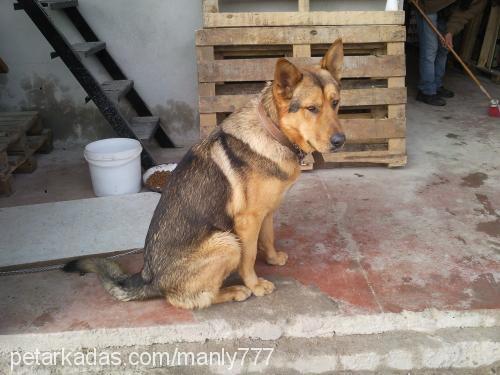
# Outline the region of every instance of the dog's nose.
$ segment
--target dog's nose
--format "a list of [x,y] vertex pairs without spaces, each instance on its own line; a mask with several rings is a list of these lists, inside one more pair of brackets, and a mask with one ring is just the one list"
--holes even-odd
[[342,147],[344,144],[346,140],[346,138],[344,134],[342,133],[337,133],[333,135],[330,140],[332,145],[334,149],[338,149]]

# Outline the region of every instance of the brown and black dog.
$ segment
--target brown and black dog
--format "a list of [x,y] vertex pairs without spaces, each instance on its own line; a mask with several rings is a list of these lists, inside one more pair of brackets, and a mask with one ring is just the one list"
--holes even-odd
[[[127,301],[163,296],[174,306],[189,309],[201,308],[228,301],[243,301],[252,295],[263,296],[275,290],[273,283],[257,276],[254,267],[258,249],[263,252],[268,263],[281,266],[287,262],[287,254],[274,248],[273,215],[288,188],[295,182],[300,173],[300,155],[314,151],[325,152],[341,148],[345,141],[338,119],[343,48],[342,41],[336,40],[318,65],[300,69],[282,57],[277,61],[274,82],[264,89],[259,99],[251,102],[227,118],[210,136],[193,147],[184,157],[167,182],[151,222],[145,244],[143,271],[133,275],[125,274],[116,263],[105,259],[82,259],[68,263],[64,270],[70,272],[94,272],[99,275],[106,290],[117,299]],[[233,271],[238,271],[244,285],[222,287],[223,281]]]

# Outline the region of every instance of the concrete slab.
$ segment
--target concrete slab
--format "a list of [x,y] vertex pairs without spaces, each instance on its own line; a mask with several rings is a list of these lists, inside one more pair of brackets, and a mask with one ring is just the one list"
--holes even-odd
[[51,263],[57,260],[89,255],[111,253],[139,248],[143,247],[149,224],[160,195],[156,193],[140,193],[128,195],[87,199],[5,208],[0,208],[0,269],[26,266],[32,264],[42,264]]

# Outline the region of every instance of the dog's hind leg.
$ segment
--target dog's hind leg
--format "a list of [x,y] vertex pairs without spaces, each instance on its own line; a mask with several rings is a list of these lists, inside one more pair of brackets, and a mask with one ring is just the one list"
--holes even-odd
[[271,265],[276,265],[281,266],[286,264],[288,256],[285,252],[281,251],[276,251],[274,244],[273,212],[270,212],[264,219],[262,223],[259,235],[258,244],[258,248],[264,253],[266,258],[266,262]]
[[234,285],[236,286],[231,286],[220,289],[218,294],[211,303],[215,304],[222,303],[232,301],[243,301],[247,299],[251,296],[252,292],[250,289],[242,285]]
[[237,269],[241,256],[240,243],[234,234],[226,232],[215,232],[190,256],[177,265],[179,273],[178,279],[172,280],[172,275],[167,275],[168,278],[164,284],[169,284],[164,289],[166,293],[166,299],[174,306],[187,309],[197,309],[207,307],[214,303],[220,303],[228,301],[241,301],[247,298],[252,293],[243,286],[220,289],[223,282],[231,272]]

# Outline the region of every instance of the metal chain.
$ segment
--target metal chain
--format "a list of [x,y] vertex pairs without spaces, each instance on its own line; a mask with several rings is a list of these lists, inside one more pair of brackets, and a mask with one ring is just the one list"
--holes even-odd
[[[43,272],[55,270],[63,268],[65,264],[57,264],[59,265],[54,265],[38,267],[22,269],[17,270],[5,271],[0,271],[0,277],[4,276],[8,276],[20,274],[27,274]],[[141,252],[144,249],[140,248],[138,249],[134,249],[126,252],[110,256],[104,259],[115,259],[124,256]]]

